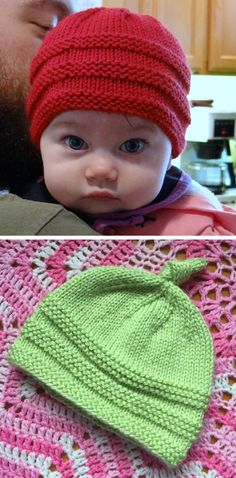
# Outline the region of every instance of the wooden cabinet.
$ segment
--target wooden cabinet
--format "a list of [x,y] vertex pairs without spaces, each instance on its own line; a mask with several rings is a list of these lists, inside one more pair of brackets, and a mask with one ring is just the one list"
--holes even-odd
[[[159,18],[161,22],[165,25],[176,35],[185,51],[191,68],[194,72],[203,71],[206,67],[206,46],[207,24],[207,14],[208,12],[206,0],[156,0],[152,2],[146,1],[143,2],[144,6],[148,12]],[[150,11],[150,5],[152,3],[152,7]]]
[[142,13],[143,11],[143,7],[142,3],[144,3],[137,0],[103,0],[103,6],[110,7],[121,7],[128,8],[133,11],[140,12]]
[[190,66],[193,72],[198,73],[216,72],[236,73],[236,0],[127,0],[103,0],[104,6],[117,7],[127,7],[136,12],[152,14],[158,18],[176,35],[185,50]]
[[209,0],[209,44],[208,67],[209,72],[236,72],[236,4],[235,0]]

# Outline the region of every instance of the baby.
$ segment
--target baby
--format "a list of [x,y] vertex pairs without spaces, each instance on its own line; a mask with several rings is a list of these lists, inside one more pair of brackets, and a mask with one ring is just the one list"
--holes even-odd
[[94,8],[68,17],[48,34],[32,65],[31,74],[31,89],[28,97],[27,106],[32,141],[41,152],[44,170],[44,180],[38,185],[43,191],[44,200],[56,201],[75,213],[102,234],[135,235],[217,235],[222,234],[231,235],[236,233],[236,214],[230,209],[225,210],[216,199],[181,170],[171,165],[171,160],[179,155],[185,146],[185,131],[190,122],[190,111],[187,97],[190,85],[190,74],[182,48],[170,32],[154,17],[137,14],[121,8]]

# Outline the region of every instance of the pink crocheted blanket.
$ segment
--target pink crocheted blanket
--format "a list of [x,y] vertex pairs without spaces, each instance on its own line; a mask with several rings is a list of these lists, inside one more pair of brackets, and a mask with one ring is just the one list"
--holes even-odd
[[[31,240],[17,241],[0,241],[0,425],[0,478],[192,478],[236,478],[236,279],[236,241],[168,240],[145,241],[117,240]],[[143,268],[158,274],[166,262],[175,259],[180,260],[191,257],[205,257],[210,261],[207,270],[201,274],[201,283],[193,278],[184,284],[184,289],[201,312],[213,336],[215,355],[214,379],[210,403],[204,418],[203,429],[198,439],[191,448],[184,463],[174,469],[164,466],[161,462],[133,444],[97,426],[89,420],[49,396],[39,383],[10,366],[7,359],[8,348],[15,340],[23,323],[36,308],[39,301],[49,292],[73,276],[89,268],[104,265],[118,265]]]

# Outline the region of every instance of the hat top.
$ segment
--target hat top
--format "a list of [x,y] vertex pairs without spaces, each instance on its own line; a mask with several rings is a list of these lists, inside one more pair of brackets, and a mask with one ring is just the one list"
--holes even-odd
[[[43,300],[41,307],[46,315],[50,315],[52,322],[62,330],[73,341],[79,344],[84,353],[89,355],[91,362],[98,363],[103,368],[110,371],[113,376],[129,383],[136,387],[149,390],[155,388],[158,381],[173,381],[173,370],[175,370],[174,382],[184,385],[186,378],[184,370],[188,373],[186,365],[188,353],[196,347],[194,343],[200,332],[205,327],[199,312],[186,295],[177,285],[187,279],[192,273],[203,269],[206,265],[206,261],[201,259],[194,259],[184,262],[170,262],[158,275],[145,271],[112,266],[104,266],[89,270],[67,282],[60,288]],[[172,378],[167,377],[167,363],[173,360],[173,364],[169,370]],[[175,360],[180,348],[182,348],[181,357],[176,367]],[[191,387],[196,386],[192,382]]]

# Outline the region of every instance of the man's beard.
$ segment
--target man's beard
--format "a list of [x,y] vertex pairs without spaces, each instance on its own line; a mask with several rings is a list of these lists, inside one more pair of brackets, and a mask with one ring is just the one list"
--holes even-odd
[[[42,173],[42,165],[41,156],[30,142],[28,130],[28,121],[26,117],[25,110],[26,85],[23,85],[16,81],[17,75],[11,76],[6,70],[6,64],[1,68],[0,91],[0,189],[6,188],[15,193],[19,193],[26,184],[36,180]],[[10,77],[14,79],[11,83]]]
[[25,116],[24,109],[19,106],[5,105],[0,101],[0,188],[8,188],[12,192],[17,193],[25,183],[31,182],[38,178],[42,173],[42,164],[40,155],[35,149],[29,140],[27,120]]

